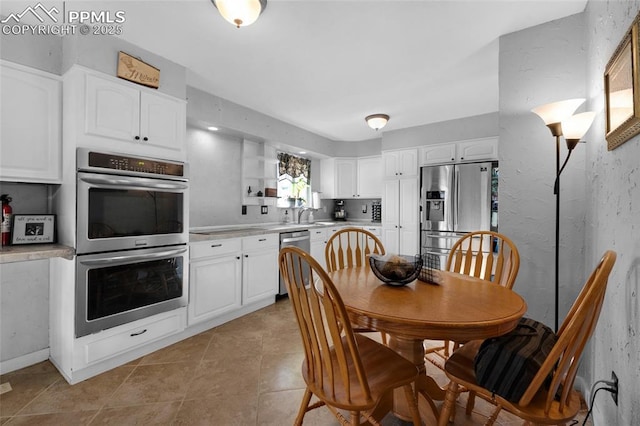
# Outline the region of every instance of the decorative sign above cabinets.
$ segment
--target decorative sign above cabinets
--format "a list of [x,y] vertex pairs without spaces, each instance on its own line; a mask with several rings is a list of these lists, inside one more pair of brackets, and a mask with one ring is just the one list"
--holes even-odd
[[117,76],[120,78],[131,81],[135,83],[158,89],[160,78],[160,70],[134,57],[123,52],[119,52],[118,59]]

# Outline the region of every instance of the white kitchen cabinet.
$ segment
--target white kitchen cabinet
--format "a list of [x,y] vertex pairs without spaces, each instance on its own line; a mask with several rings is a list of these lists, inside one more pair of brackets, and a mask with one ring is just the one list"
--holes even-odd
[[351,158],[338,158],[322,160],[321,165],[322,185],[321,183],[322,198],[381,198],[381,192],[382,175],[381,170],[381,156],[375,156],[373,157]]
[[389,178],[410,177],[418,176],[418,149],[406,149],[408,150],[387,151],[383,152],[382,157],[384,176],[385,179]]
[[357,159],[335,159],[335,181],[336,187],[335,194],[336,198],[357,198]]
[[275,296],[278,292],[279,286],[278,254],[279,248],[279,234],[266,234],[264,235],[246,237],[242,238],[243,257],[242,268],[242,304],[246,305],[270,298],[275,300]]
[[240,308],[242,303],[241,296],[242,265],[241,258],[241,243],[239,239],[231,239],[227,240],[219,240],[205,241],[191,244],[190,272],[189,325],[200,322]]
[[377,156],[373,157],[367,157],[359,158],[357,162],[357,198],[380,198],[382,194],[381,192],[382,178],[381,167],[382,161],[381,156]]
[[417,254],[419,249],[419,195],[417,178],[395,179],[385,180],[384,184],[382,222],[382,239],[386,252],[410,255]]
[[325,255],[325,249],[327,241],[327,228],[311,228],[310,231],[310,253],[313,258],[324,268],[326,268]]
[[0,64],[0,86],[2,86],[0,128],[0,180],[9,181],[51,183],[61,183],[61,171],[62,87],[61,77],[2,60]]
[[498,160],[498,137],[490,137],[488,138],[483,138],[467,140],[449,143],[425,146],[420,149],[420,166],[439,164],[491,160]]
[[113,77],[77,65],[65,74],[64,100],[65,104],[64,109],[69,119],[69,140],[79,147],[86,147],[143,156],[180,160],[186,160],[186,101],[162,93],[136,84]]

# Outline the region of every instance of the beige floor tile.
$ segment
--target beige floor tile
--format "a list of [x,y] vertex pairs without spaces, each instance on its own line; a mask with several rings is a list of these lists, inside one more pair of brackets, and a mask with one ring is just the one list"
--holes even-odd
[[206,332],[192,337],[157,351],[141,358],[137,365],[143,365],[159,363],[166,363],[190,361],[197,361],[201,360],[210,341],[212,333]]
[[247,395],[240,397],[237,395],[222,393],[210,398],[203,399],[185,400],[182,405],[172,425],[177,426],[196,425],[209,426],[213,425],[236,426],[256,425],[257,408],[257,394],[252,395]]
[[35,415],[16,416],[6,423],[7,426],[49,426],[72,425],[76,426],[88,425],[98,411],[96,410],[91,410],[87,411],[76,411],[60,413],[55,413]]
[[237,395],[241,398],[247,395],[257,395],[260,376],[260,356],[250,357],[245,356],[233,359],[224,359],[220,360],[204,361],[199,364],[195,371],[193,379],[189,385],[186,395],[186,399],[190,399],[209,398],[224,393],[231,395]]
[[304,355],[300,353],[285,353],[281,354],[263,354],[260,372],[260,393],[297,389],[304,389],[306,386],[301,374],[301,367]]
[[[269,392],[261,393],[258,405],[258,412],[257,425],[266,426],[277,426],[293,424],[298,412],[304,393],[304,389],[274,392]],[[325,407],[320,407],[305,414],[304,421],[304,426],[336,426],[340,424],[330,411]]]
[[120,426],[149,425],[170,425],[182,405],[182,401],[175,401],[168,403],[160,403],[110,408],[105,408],[100,411],[92,422],[91,425],[116,425]]
[[163,402],[178,401],[183,399],[188,389],[188,385],[192,378],[197,365],[196,361],[179,363],[144,365],[137,366],[108,401],[107,406],[111,407]]
[[264,354],[303,353],[303,345],[298,328],[294,329],[277,329],[266,332],[263,335],[262,349]]
[[29,374],[20,373],[16,374],[11,373],[2,377],[1,383],[9,383],[13,390],[0,395],[0,416],[3,417],[11,416],[17,413],[40,394],[57,381],[63,380],[57,371],[44,372]]
[[251,327],[240,329],[231,329],[227,328],[216,329],[202,358],[204,360],[231,359],[250,355],[259,356],[262,352],[262,331]]
[[44,392],[43,392],[17,414],[37,414],[95,410],[100,409],[108,399],[132,371],[133,367],[123,366],[97,376],[74,385],[70,385],[64,380],[58,380]]

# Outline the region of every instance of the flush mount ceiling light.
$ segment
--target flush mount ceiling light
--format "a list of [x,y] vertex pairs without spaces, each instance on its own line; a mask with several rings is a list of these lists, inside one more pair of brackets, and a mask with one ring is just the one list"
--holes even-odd
[[250,25],[256,21],[260,15],[265,9],[267,5],[267,0],[211,0],[214,5],[219,11],[225,20],[236,26],[238,28]]
[[373,129],[377,131],[378,130],[384,127],[387,123],[390,117],[386,114],[374,114],[366,117],[365,119],[368,125]]

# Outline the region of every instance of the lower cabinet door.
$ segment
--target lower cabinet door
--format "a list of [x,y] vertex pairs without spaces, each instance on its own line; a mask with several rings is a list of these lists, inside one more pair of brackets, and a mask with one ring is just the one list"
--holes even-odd
[[239,253],[234,255],[211,258],[202,260],[192,261],[190,267],[190,296],[188,318],[190,324],[200,322],[237,309],[241,307],[241,290],[242,266]]
[[278,267],[278,250],[263,250],[261,251],[251,251],[243,253],[243,285],[242,304],[245,305],[262,300],[268,297],[275,297],[278,291],[278,280],[279,276]]

